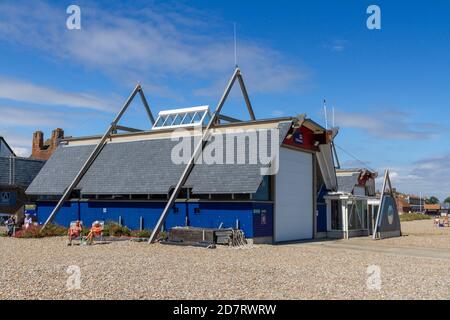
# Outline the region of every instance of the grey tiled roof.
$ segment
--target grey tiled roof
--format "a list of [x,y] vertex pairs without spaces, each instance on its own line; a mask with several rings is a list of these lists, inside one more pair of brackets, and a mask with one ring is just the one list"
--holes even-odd
[[350,175],[337,175],[338,190],[339,192],[352,193],[354,188],[358,183],[358,178],[360,174],[360,172],[355,172]]
[[[172,148],[180,142],[169,139],[155,139],[153,140],[113,143],[106,144],[102,151],[92,165],[77,187],[84,194],[166,194],[178,181],[185,167],[185,164],[174,164],[171,159]],[[261,164],[219,164],[209,165],[202,163],[195,166],[185,185],[193,188],[193,193],[252,193],[256,192],[262,180],[260,172]],[[93,145],[87,146],[62,146],[58,148],[32,183],[27,190],[27,194],[58,195],[63,193],[93,149]],[[279,123],[280,144],[286,135],[292,122],[288,121]],[[246,155],[248,155],[248,145],[250,141],[246,140]],[[191,143],[193,148],[195,143]]]
[[39,160],[35,160],[26,158],[14,157],[0,157],[0,185],[10,185],[26,187],[30,184],[39,172],[44,165],[45,161]]

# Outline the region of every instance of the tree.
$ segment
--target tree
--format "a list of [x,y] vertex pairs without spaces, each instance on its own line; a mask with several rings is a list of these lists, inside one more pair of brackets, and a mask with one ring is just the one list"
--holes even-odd
[[450,205],[450,196],[448,197],[444,200],[444,203],[449,203]]
[[432,196],[424,202],[427,204],[439,204],[440,202],[438,198],[434,196]]

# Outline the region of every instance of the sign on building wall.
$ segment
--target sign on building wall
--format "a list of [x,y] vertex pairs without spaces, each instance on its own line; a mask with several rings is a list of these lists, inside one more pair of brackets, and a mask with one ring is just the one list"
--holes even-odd
[[36,211],[37,206],[35,205],[25,205],[25,214],[27,214],[31,215],[36,216],[37,210]]
[[302,127],[297,129],[293,133],[291,137],[287,137],[284,141],[283,143],[294,147],[299,147],[305,149],[311,150],[315,150],[318,148],[314,146],[314,135],[313,131],[305,127]]
[[0,206],[12,206],[16,204],[16,197],[17,197],[15,192],[0,192]]

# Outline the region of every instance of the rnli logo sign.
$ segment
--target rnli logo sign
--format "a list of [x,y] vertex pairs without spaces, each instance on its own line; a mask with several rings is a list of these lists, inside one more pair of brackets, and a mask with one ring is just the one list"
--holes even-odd
[[16,193],[14,192],[0,192],[0,206],[11,206],[16,204]]
[[10,205],[11,201],[11,194],[8,192],[1,192],[0,195],[0,205]]
[[303,144],[304,142],[304,138],[302,133],[298,131],[294,133],[293,138],[293,139],[296,144]]

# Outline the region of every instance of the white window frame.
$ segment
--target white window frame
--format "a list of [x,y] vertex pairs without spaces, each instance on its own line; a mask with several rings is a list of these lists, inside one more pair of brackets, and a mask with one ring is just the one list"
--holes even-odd
[[[156,120],[154,126],[153,124],[152,130],[157,130],[171,128],[176,128],[191,127],[199,125],[204,125],[204,121],[207,115],[211,115],[210,114],[209,106],[199,106],[195,107],[179,109],[167,110],[159,112]],[[173,124],[177,116],[181,116],[181,114],[184,114],[181,124],[175,125]],[[183,123],[186,117],[189,113],[194,113],[190,122],[191,123]],[[161,117],[167,117],[161,126],[157,125],[158,122]],[[199,122],[194,122],[195,118],[199,113],[203,113]],[[170,125],[165,125],[170,116],[174,117]]]

